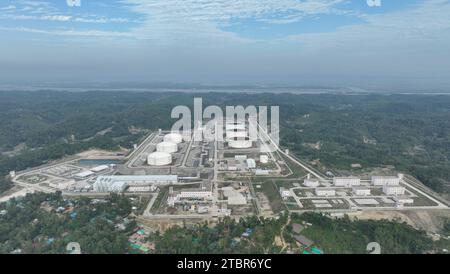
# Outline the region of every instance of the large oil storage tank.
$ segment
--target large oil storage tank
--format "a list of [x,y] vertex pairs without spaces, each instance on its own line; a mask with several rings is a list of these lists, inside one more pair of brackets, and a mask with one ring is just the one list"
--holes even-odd
[[147,163],[152,166],[162,166],[171,164],[172,160],[172,156],[170,153],[164,152],[155,152],[150,154],[149,154],[147,158]]
[[181,134],[175,133],[171,133],[164,136],[164,141],[167,142],[171,142],[177,144],[181,143],[183,140],[183,138]]
[[228,146],[232,148],[240,149],[247,148],[251,148],[253,146],[253,142],[249,140],[232,140],[228,141]]
[[227,131],[226,133],[226,137],[229,139],[240,138],[246,138],[248,135],[246,131]]
[[178,146],[176,143],[170,142],[165,142],[167,141],[159,143],[156,146],[156,150],[159,152],[163,152],[172,153],[176,152],[178,150]]
[[231,123],[227,123],[226,126],[226,130],[245,130],[246,128],[245,123],[236,123],[238,124]]

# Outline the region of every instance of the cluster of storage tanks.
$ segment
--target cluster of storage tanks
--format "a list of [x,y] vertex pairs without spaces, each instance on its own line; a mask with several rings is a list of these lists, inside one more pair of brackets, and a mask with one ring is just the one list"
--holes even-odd
[[231,148],[241,149],[246,148],[251,148],[253,145],[253,141],[249,140],[248,131],[247,133],[245,122],[227,122],[226,125],[226,141],[228,142],[228,146]]
[[147,163],[152,166],[163,166],[168,165],[172,163],[172,153],[178,152],[178,144],[184,140],[181,135],[177,133],[171,133],[164,136],[163,142],[156,144],[156,151],[148,155],[147,159]]

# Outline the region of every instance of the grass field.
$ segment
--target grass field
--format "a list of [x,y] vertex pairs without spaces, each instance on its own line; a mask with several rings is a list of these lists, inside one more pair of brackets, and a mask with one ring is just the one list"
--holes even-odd
[[271,182],[267,181],[266,182],[260,183],[262,188],[256,189],[256,191],[263,192],[268,199],[273,212],[278,213],[282,211],[287,209],[278,191],[278,189],[274,183],[270,181]]

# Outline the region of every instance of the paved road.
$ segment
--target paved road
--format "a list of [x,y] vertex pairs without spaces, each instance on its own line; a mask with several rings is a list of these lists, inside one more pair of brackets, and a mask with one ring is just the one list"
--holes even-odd
[[300,166],[304,169],[308,171],[308,172],[316,177],[321,180],[326,180],[325,178],[307,166],[300,162],[296,159],[290,155],[284,152],[280,147],[270,136],[264,128],[260,126],[261,125],[257,122],[256,122],[259,129],[258,134],[260,134],[264,135],[265,139],[269,140],[272,144],[277,150],[280,153],[291,160],[292,161]]
[[142,153],[144,151],[151,145],[154,140],[158,135],[157,133],[151,133],[138,147],[138,148],[134,150],[131,154],[127,156],[129,159],[125,165],[126,167],[131,169],[136,168],[134,165],[137,160],[139,160],[139,157]]

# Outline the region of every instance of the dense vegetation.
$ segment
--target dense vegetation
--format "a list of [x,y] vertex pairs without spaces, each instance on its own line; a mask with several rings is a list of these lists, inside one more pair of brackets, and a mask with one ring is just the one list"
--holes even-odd
[[[162,234],[158,232],[150,236],[150,240],[155,242],[157,253],[221,253],[225,254],[234,253],[251,253],[256,254],[288,252],[299,253],[306,249],[296,243],[291,234],[293,223],[302,224],[309,224],[301,233],[314,241],[313,246],[318,247],[326,253],[368,254],[367,244],[371,242],[378,242],[381,247],[381,253],[390,254],[417,254],[429,252],[439,252],[444,248],[449,248],[448,241],[444,247],[441,243],[433,242],[424,231],[417,230],[405,223],[383,220],[379,221],[351,220],[347,217],[340,219],[335,219],[316,213],[306,213],[302,215],[292,214],[290,223],[286,227],[283,236],[289,245],[284,250],[276,240],[282,233],[282,229],[288,221],[287,214],[282,214],[279,219],[270,219],[254,217],[242,218],[238,221],[227,218],[220,221],[217,226],[210,227],[206,224],[191,226],[174,226]],[[241,236],[248,228],[252,231],[249,236]]]
[[[280,228],[286,223],[287,215],[282,215],[284,216],[277,220],[270,218],[259,218],[254,216],[242,218],[238,221],[228,218],[223,219],[215,227],[210,227],[206,224],[190,226],[175,226],[169,229],[162,234],[156,232],[150,236],[150,240],[155,242],[156,253],[174,253],[181,254],[185,253],[192,254],[210,254],[221,253],[225,254],[242,253],[256,254],[273,253],[279,253],[281,249],[275,245],[274,240],[275,236],[280,235]],[[251,229],[250,237],[241,237],[241,236],[247,229]]]
[[[131,127],[148,129],[169,128],[175,120],[170,118],[171,108],[178,105],[192,106],[194,96],[202,97],[204,107],[210,105],[228,106],[241,105],[280,105],[280,114],[282,143],[303,159],[311,161],[318,160],[320,167],[346,172],[353,163],[361,164],[363,168],[392,166],[395,170],[410,173],[438,192],[449,194],[450,170],[450,96],[440,95],[377,95],[287,94],[205,93],[196,94],[188,93],[83,92],[62,92],[40,91],[36,92],[0,92],[0,154],[0,175],[5,175],[9,170],[29,167],[92,147],[115,148],[119,145],[129,146],[139,138],[140,134],[130,135]],[[321,144],[317,148],[309,144]]]
[[376,242],[380,244],[382,253],[391,254],[415,254],[432,251],[434,247],[433,241],[428,237],[424,231],[417,230],[405,223],[396,222],[384,220],[379,221],[369,220],[360,220],[352,221],[347,217],[339,219],[332,219],[318,214],[310,213],[306,213],[302,215],[293,215],[292,220],[297,223],[306,222],[313,225],[305,229],[302,233],[314,241],[316,245],[320,246],[328,253],[333,253],[340,254],[344,253],[353,254],[355,253],[360,254],[367,253],[366,247],[369,242]]
[[12,183],[8,180],[5,178],[0,176],[0,193],[1,193],[11,188],[12,187]]
[[[36,193],[19,200],[12,199],[7,203],[0,204],[0,210],[6,210],[6,214],[0,216],[0,253],[9,253],[19,249],[22,253],[66,253],[66,245],[71,242],[78,242],[82,248],[82,253],[124,253],[129,252],[129,247],[127,235],[136,225],[134,221],[130,222],[125,231],[117,231],[113,225],[131,212],[130,199],[121,196],[113,195],[104,203],[93,204],[91,199],[66,200],[58,193],[52,194]],[[61,206],[65,211],[57,211]]]
[[[405,223],[384,220],[376,221],[350,220],[349,218],[333,219],[317,213],[293,214],[289,217],[286,212],[279,215],[279,218],[268,218],[253,216],[242,218],[237,221],[228,217],[219,220],[217,224],[212,226],[206,223],[194,225],[173,226],[164,232],[150,233],[147,240],[155,245],[154,253],[173,253],[206,254],[219,253],[225,254],[236,253],[258,254],[291,252],[300,253],[306,248],[297,244],[293,238],[292,223],[302,224],[306,228],[300,233],[315,241],[313,246],[321,248],[326,253],[367,253],[366,247],[369,242],[378,242],[382,248],[382,253],[412,253],[439,252],[450,245],[448,240],[433,242],[424,231],[417,230]],[[134,253],[129,244],[129,236],[137,230],[137,225],[132,216],[132,207],[137,205],[127,197],[113,194],[105,200],[87,199],[89,198],[65,199],[58,193],[51,194],[37,193],[19,199],[0,204],[0,253],[18,252],[23,253],[67,253],[67,244],[71,242],[79,242],[83,253]],[[450,224],[444,226],[442,234],[448,236]],[[125,224],[124,228],[118,229],[118,224]]]

